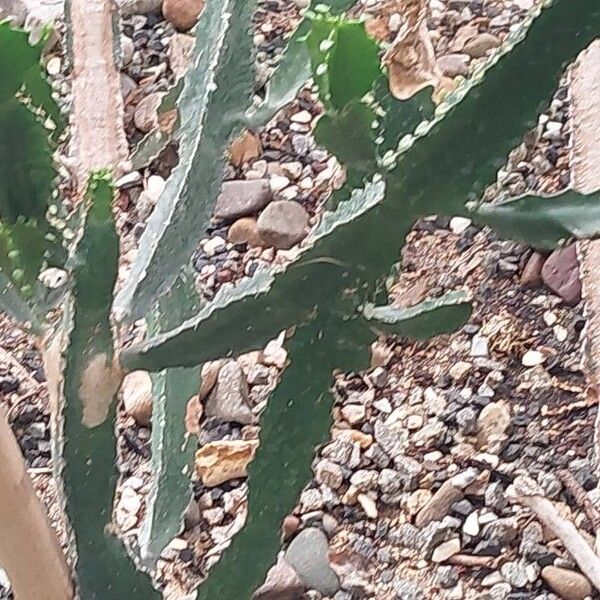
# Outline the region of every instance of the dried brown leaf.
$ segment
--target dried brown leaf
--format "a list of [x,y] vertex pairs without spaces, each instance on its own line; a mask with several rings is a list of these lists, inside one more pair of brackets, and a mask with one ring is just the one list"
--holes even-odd
[[390,88],[392,95],[400,100],[406,100],[428,86],[437,87],[440,81],[440,77],[435,58],[433,47],[426,24],[427,6],[425,0],[396,0],[396,12],[402,15],[403,23],[391,47],[385,55],[384,60],[388,67]]

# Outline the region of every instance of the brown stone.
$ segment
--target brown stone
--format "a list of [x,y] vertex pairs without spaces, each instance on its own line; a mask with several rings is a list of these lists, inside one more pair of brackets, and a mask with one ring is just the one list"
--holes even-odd
[[582,292],[579,268],[579,264],[575,244],[556,250],[550,255],[544,264],[542,270],[542,277],[545,284],[556,294],[562,298],[564,302],[572,306],[576,305],[581,299],[581,292]]
[[332,439],[336,440],[337,439],[352,443],[356,442],[364,450],[370,447],[373,442],[373,436],[356,429],[332,429]]
[[234,245],[247,244],[250,246],[262,246],[262,241],[259,234],[256,219],[252,217],[243,217],[232,224],[227,234],[227,240]]
[[506,436],[511,424],[510,406],[504,401],[499,401],[485,406],[479,415],[477,423],[478,445],[480,449],[486,447],[489,449],[506,438]]
[[196,453],[195,464],[196,471],[203,484],[208,487],[214,487],[231,480],[246,477],[248,465],[254,457],[259,441],[232,440],[234,441],[221,441],[208,443],[200,448]]
[[284,540],[288,539],[297,532],[300,526],[300,519],[293,515],[289,515],[285,517],[282,526],[282,532]]
[[471,58],[468,54],[456,53],[448,54],[441,56],[438,60],[438,65],[444,74],[450,77],[465,76],[469,74],[469,66]]
[[123,402],[126,413],[133,417],[138,424],[145,427],[150,424],[152,413],[152,382],[149,374],[145,371],[134,371],[126,376],[123,382],[122,389]]
[[191,35],[180,33],[175,33],[171,39],[168,51],[169,64],[177,80],[185,75],[190,65],[193,53],[193,49],[195,44],[195,38]]
[[221,359],[214,361],[209,361],[202,366],[201,375],[201,380],[199,394],[199,400],[202,401],[206,398],[215,386],[220,370],[226,361]]
[[541,576],[545,583],[557,594],[564,600],[583,600],[587,597],[592,596],[593,591],[589,580],[581,574],[571,570],[552,566],[547,566],[541,571]]
[[258,218],[258,229],[261,237],[265,243],[278,249],[289,249],[307,236],[309,223],[309,215],[305,208],[298,202],[287,200],[279,200],[269,204]]
[[181,31],[186,31],[192,28],[196,23],[204,7],[205,0],[163,0],[162,12],[165,19],[171,23]]
[[206,416],[217,417],[222,420],[236,422],[242,424],[250,424],[256,421],[256,417],[252,411],[247,380],[240,365],[234,359],[225,363],[219,371],[216,384],[207,398],[204,406]]
[[203,412],[203,407],[199,400],[199,396],[193,396],[188,402],[186,409],[185,422],[186,432],[193,435],[199,435],[200,431],[200,422]]
[[529,258],[523,269],[520,282],[524,287],[536,287],[542,284],[542,268],[545,261],[545,256],[535,250]]
[[426,505],[421,509],[416,518],[415,523],[417,527],[424,527],[435,521],[442,520],[450,511],[452,504],[461,500],[465,497],[463,490],[454,485],[450,480],[444,482]]
[[164,94],[163,92],[153,92],[141,100],[136,107],[134,114],[134,121],[135,125],[141,132],[146,133],[158,128],[159,122],[158,110],[162,101]]

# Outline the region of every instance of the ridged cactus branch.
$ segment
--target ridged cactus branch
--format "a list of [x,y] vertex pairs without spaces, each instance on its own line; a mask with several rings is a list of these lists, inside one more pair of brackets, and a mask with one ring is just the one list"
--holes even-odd
[[298,93],[308,82],[311,77],[310,55],[305,42],[306,36],[310,33],[311,25],[310,18],[314,5],[318,5],[320,9],[326,9],[333,14],[341,14],[354,4],[356,0],[315,0],[307,10],[305,15],[288,41],[286,47],[276,68],[266,85],[266,93],[263,102],[257,107],[252,109],[249,113],[247,124],[252,129],[265,125],[277,112],[293,101]]
[[[153,397],[151,451],[152,457],[152,482],[147,501],[145,517],[141,528],[139,540],[142,562],[149,566],[153,566],[164,548],[182,529],[184,514],[191,497],[191,475],[196,438],[186,436],[185,420],[186,408],[190,399],[198,394],[200,382],[200,367],[186,368],[173,368],[152,374],[152,393]],[[174,325],[197,310],[198,295],[194,288],[192,276],[181,276],[167,295],[162,298],[150,322],[150,331],[157,333]]]
[[224,154],[230,143],[242,127],[245,113],[251,102],[250,90],[253,82],[253,43],[250,30],[255,0],[224,0],[208,2],[201,16],[196,32],[197,39],[192,66],[184,78],[183,90],[178,104],[181,139],[179,150],[180,163],[167,182],[166,188],[140,240],[139,250],[128,280],[117,297],[115,306],[119,317],[139,318],[148,312],[161,294],[167,291],[181,268],[188,263],[200,235],[209,222],[216,199],[220,191]]
[[31,329],[32,332],[39,335],[43,330],[32,309],[20,294],[13,283],[0,271],[0,309],[27,329]]
[[137,598],[147,600],[157,596],[145,575],[137,572],[118,539],[112,535],[111,516],[116,482],[115,395],[123,378],[114,358],[113,338],[110,311],[118,264],[118,239],[112,217],[113,186],[107,173],[99,173],[91,178],[85,201],[89,206],[82,232],[72,262],[74,282],[72,306],[65,309],[64,321],[46,349],[47,363],[58,365],[49,370],[48,376],[51,394],[58,410],[53,436],[57,447],[54,454],[56,480],[62,482],[66,510],[73,532],[76,545],[73,550],[80,593],[85,600],[104,600],[108,598]]
[[[445,102],[437,108],[435,120],[417,129],[418,139],[402,144],[396,167],[388,177],[388,196],[399,212],[406,210],[407,203],[420,214],[464,214],[466,200],[477,200],[505,162],[509,152],[520,143],[524,132],[534,127],[541,108],[557,86],[562,70],[600,33],[600,6],[593,0],[555,0],[533,8],[528,18],[509,38],[490,60],[475,71],[471,80],[451,94]],[[522,77],[523,65],[527,65],[528,77]],[[477,122],[476,128],[465,124]]]
[[[0,272],[10,285],[2,285],[3,289],[10,290],[12,309],[8,304],[8,295],[3,294],[0,303],[14,317],[19,317],[13,311],[19,300],[31,306],[31,299],[37,291],[37,277],[44,262],[49,259],[62,261],[60,242],[56,233],[45,220],[55,175],[48,132],[40,121],[48,116],[57,118],[58,109],[52,99],[41,71],[40,58],[43,42],[35,46],[29,45],[26,33],[12,28],[9,23],[4,22],[0,24],[0,79],[3,83],[0,95],[0,212]],[[39,116],[31,110],[42,110]]]
[[491,227],[501,236],[525,242],[539,248],[554,248],[571,238],[585,239],[597,236],[600,231],[600,195],[597,193],[586,195],[571,190],[551,196],[526,195],[517,199],[497,204],[482,204],[472,215],[474,220]]
[[369,326],[385,334],[406,336],[415,339],[428,339],[435,336],[454,332],[469,321],[472,311],[468,294],[461,291],[449,293],[441,297],[427,300],[408,308],[388,306],[375,306],[368,304],[361,310]]
[[[325,320],[317,320],[297,329],[288,345],[290,364],[285,370],[261,417],[260,446],[249,468],[248,516],[244,529],[235,536],[220,562],[211,569],[207,580],[200,588],[198,600],[247,600],[262,582],[269,567],[274,563],[280,543],[280,530],[283,519],[293,509],[304,483],[309,480],[311,461],[317,445],[325,441],[332,422],[331,414],[332,400],[329,390],[333,383],[333,368],[356,369],[368,367],[369,358],[367,342],[373,337],[368,334],[363,341],[355,337],[351,328],[346,328],[347,339],[339,325]],[[276,478],[275,473],[286,474]],[[240,565],[253,565],[246,569]]]

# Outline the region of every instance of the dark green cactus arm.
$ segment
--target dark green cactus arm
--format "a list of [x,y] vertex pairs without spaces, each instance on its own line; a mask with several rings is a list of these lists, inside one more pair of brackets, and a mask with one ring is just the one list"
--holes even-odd
[[30,46],[26,32],[12,28],[5,22],[0,24],[0,80],[2,84],[0,95],[0,268],[22,297],[29,301],[38,292],[37,278],[44,261],[52,261],[52,265],[63,264],[65,256],[58,235],[45,220],[55,174],[47,131],[42,125],[39,118],[31,110],[41,108],[44,115],[53,116],[52,111],[58,109],[49,92],[49,86],[43,77],[40,62],[42,44]]
[[27,34],[23,31],[12,27],[10,21],[0,21],[0,80],[2,84],[0,91],[0,104],[12,99],[21,88],[30,70],[34,65],[39,64],[40,48],[33,46],[29,44]]
[[279,63],[267,84],[265,98],[261,105],[251,110],[247,118],[248,128],[255,129],[264,125],[280,110],[295,99],[297,94],[302,87],[306,85],[311,76],[310,61],[304,39],[310,29],[309,21],[305,18],[300,23],[290,38]]
[[432,118],[435,110],[435,106],[431,98],[432,88],[423,89],[408,100],[401,101],[393,97],[389,90],[389,82],[387,77],[380,77],[375,86],[375,95],[376,103],[379,107],[378,116],[381,124],[378,130],[379,137],[378,152],[382,159],[387,152],[396,150],[401,139],[404,135],[412,133],[421,122]]
[[52,183],[55,176],[47,133],[34,114],[15,98],[0,105],[0,217],[4,223],[14,223],[20,217],[42,221],[45,216],[52,190]]
[[167,182],[167,186],[140,240],[139,250],[127,282],[115,302],[118,314],[137,318],[148,312],[161,294],[168,290],[179,271],[189,260],[200,235],[209,222],[215,202],[220,190],[224,154],[233,138],[241,129],[245,112],[251,101],[249,92],[253,79],[253,44],[249,29],[255,5],[254,0],[224,0],[220,2],[208,2],[202,14],[196,33],[197,40],[192,66],[184,78],[184,87],[178,104],[181,136],[180,163]]
[[328,391],[333,382],[332,375],[334,368],[351,369],[368,367],[368,342],[374,337],[364,330],[362,339],[350,328],[318,320],[299,328],[289,342],[288,349],[291,364],[286,368],[261,417],[260,445],[255,458],[249,467],[248,517],[244,529],[235,536],[220,562],[211,569],[207,581],[200,586],[198,600],[247,600],[262,582],[267,570],[275,561],[280,544],[280,533],[282,521],[292,510],[304,485],[310,478],[310,467],[316,446],[326,440],[332,420],[331,416],[332,398]]
[[[264,293],[272,284],[273,274],[266,270],[254,277],[243,281],[234,287],[223,287],[213,301],[201,309],[197,316],[186,321],[177,328],[159,335],[136,347],[121,352],[121,364],[126,371],[141,369],[156,371],[169,367],[194,366],[224,356],[246,352],[265,344],[283,329],[306,319],[310,311],[304,306],[278,306],[275,298]],[[248,319],[250,310],[257,318]],[[280,275],[288,280],[285,272]]]
[[[181,530],[184,513],[191,497],[191,476],[195,446],[195,439],[186,438],[185,417],[187,405],[191,397],[198,394],[200,382],[200,367],[186,368],[172,368],[151,375],[153,396],[151,448],[153,479],[148,497],[145,517],[141,529],[139,540],[142,562],[148,566],[153,566],[164,548]],[[155,333],[175,325],[197,311],[198,295],[194,289],[193,276],[177,279],[170,293],[162,298],[150,324],[151,331]]]
[[61,351],[53,343],[48,350],[50,362],[56,361],[56,352],[62,351],[64,358],[64,382],[60,381],[58,373],[49,373],[50,387],[55,389],[61,412],[53,438],[58,444],[55,455],[56,481],[62,481],[67,512],[74,535],[77,554],[76,568],[81,596],[87,600],[105,600],[109,598],[132,598],[143,600],[158,598],[146,576],[137,572],[118,539],[112,536],[110,525],[114,491],[117,480],[114,397],[121,382],[121,372],[115,366],[110,311],[112,295],[118,269],[118,239],[111,213],[113,189],[107,175],[97,175],[92,178],[86,202],[91,204],[85,221],[84,230],[73,258],[74,285],[72,315],[55,336]]
[[[309,238],[299,261],[289,266],[280,266],[262,269],[251,278],[243,280],[235,286],[223,286],[212,302],[201,308],[197,316],[185,322],[177,328],[159,335],[142,344],[123,351],[121,355],[122,366],[127,371],[142,369],[153,371],[175,366],[192,366],[233,353],[242,353],[261,346],[274,337],[283,329],[305,321],[314,312],[316,305],[336,307],[335,297],[343,290],[356,285],[356,280],[367,276],[363,265],[357,257],[377,259],[382,266],[381,272],[395,260],[382,253],[384,249],[398,250],[400,243],[394,240],[391,245],[382,243],[370,251],[366,242],[370,234],[369,227],[358,223],[357,216],[377,205],[383,199],[384,185],[380,182],[368,184],[364,190],[356,190],[350,200],[342,205],[335,213],[327,213],[319,227]],[[343,263],[335,259],[330,260],[328,243],[335,245],[336,239],[346,248],[354,247],[356,262]],[[250,313],[256,318],[247,319]]]
[[376,168],[376,132],[373,126],[376,117],[372,108],[360,102],[351,102],[342,111],[334,116],[326,114],[320,118],[315,128],[314,135],[317,142],[335,155],[340,162],[353,171],[363,174],[369,174],[374,172]]
[[469,215],[477,222],[490,226],[500,235],[507,238],[522,241],[539,248],[554,248],[562,241],[572,238],[592,238],[600,235],[600,195],[596,193],[586,196],[570,190],[555,196],[541,196],[527,195],[517,199],[497,204],[483,204]]
[[32,309],[16,288],[10,279],[0,270],[0,311],[5,313],[26,328],[30,328],[33,333],[40,334],[42,329]]
[[[251,110],[248,117],[248,125],[251,129],[255,129],[265,124],[280,110],[293,101],[298,93],[308,82],[311,76],[310,56],[304,39],[310,33],[311,25],[310,21],[311,9],[307,13],[290,38],[280,61],[267,84],[265,98],[261,105]],[[328,9],[331,14],[338,14],[342,13],[352,6],[355,0],[317,0],[312,3]]]
[[409,308],[398,308],[390,306],[375,306],[368,304],[363,308],[362,313],[367,320],[369,326],[378,331],[388,334],[401,335],[416,339],[428,339],[434,336],[454,332],[468,321],[472,312],[468,294],[461,291],[449,293],[439,298],[427,300]]
[[[600,10],[592,0],[576,0],[576,11],[564,0],[557,0],[535,20],[528,37],[525,29],[509,43],[518,57],[515,63],[512,54],[505,54],[485,80],[476,79],[459,89],[439,110],[435,121],[418,128],[417,137],[403,143],[396,167],[388,177],[388,190],[384,201],[384,183],[370,184],[333,212],[326,213],[319,228],[306,242],[305,250],[295,265],[285,273],[265,271],[260,282],[249,282],[230,290],[206,307],[198,318],[124,355],[125,368],[147,368],[153,370],[175,365],[173,357],[180,334],[189,347],[202,348],[198,352],[202,361],[211,358],[205,348],[214,339],[224,340],[220,333],[234,329],[240,317],[236,303],[242,299],[251,314],[275,315],[272,324],[263,319],[252,326],[262,328],[258,336],[251,330],[234,330],[232,344],[223,341],[211,356],[218,356],[225,351],[239,351],[259,344],[299,318],[298,310],[312,310],[323,288],[327,290],[330,305],[335,305],[335,297],[358,278],[370,285],[386,274],[397,256],[404,236],[420,213],[462,211],[472,182],[469,177],[475,169],[479,173],[490,172],[503,161],[513,142],[504,143],[499,133],[489,141],[495,158],[484,148],[486,141],[473,132],[495,132],[492,122],[505,124],[509,134],[515,129],[510,119],[516,119],[521,132],[534,116],[556,82],[562,66],[583,49],[600,29]],[[443,183],[428,156],[427,149],[434,157],[441,156],[443,169],[452,163],[453,171],[446,174],[451,182],[446,194],[442,195]],[[542,88],[532,86],[518,75],[528,60],[542,72],[535,75]],[[320,271],[310,271],[315,264],[337,266],[324,283]],[[304,276],[302,288],[288,285],[299,272]],[[465,126],[472,122],[471,113],[481,115],[482,127]],[[466,135],[470,155],[464,157],[462,139]],[[460,125],[445,122],[452,117],[459,118]],[[485,165],[482,169],[476,168],[479,155]],[[535,56],[546,53],[546,60],[540,63]],[[465,191],[458,202],[455,197],[457,190]],[[450,133],[455,139],[455,146],[449,144]],[[302,298],[305,307],[298,307],[298,298]],[[507,85],[516,78],[520,85]],[[229,297],[227,307],[219,307]],[[475,141],[482,147],[471,148]],[[495,76],[495,70],[501,67],[500,74]],[[464,162],[467,166],[463,172],[460,167]],[[560,36],[551,33],[560,29]]]
[[478,68],[469,82],[455,91],[436,111],[436,118],[429,124],[418,128],[418,140],[404,145],[412,148],[399,156],[396,167],[388,177],[388,195],[401,212],[408,203],[420,214],[460,214],[465,212],[465,201],[477,199],[494,179],[499,168],[503,166],[510,151],[519,144],[525,131],[534,127],[540,110],[555,89],[562,71],[600,32],[600,5],[593,0],[553,0],[532,10],[530,18],[514,32],[494,58]]

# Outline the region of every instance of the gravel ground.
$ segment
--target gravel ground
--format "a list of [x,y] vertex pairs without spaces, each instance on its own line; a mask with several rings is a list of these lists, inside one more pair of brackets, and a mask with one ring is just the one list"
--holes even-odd
[[[557,475],[566,468],[594,501],[597,482],[592,463],[592,427],[598,410],[595,402],[588,398],[579,360],[584,316],[573,249],[543,256],[522,245],[501,241],[463,219],[428,219],[418,223],[402,253],[402,273],[389,292],[393,301],[406,306],[453,289],[468,289],[474,297],[474,316],[460,332],[428,342],[410,343],[397,339],[381,339],[372,350],[373,368],[366,373],[341,375],[335,381],[334,425],[330,441],[316,452],[313,476],[284,526],[285,560],[272,572],[271,587],[290,598],[323,598],[539,600],[584,598],[592,590],[562,546],[527,511],[506,501],[505,490],[516,475],[528,473],[587,536],[595,534],[587,517]],[[286,250],[254,244],[268,217],[269,202],[286,201],[296,204],[279,239],[293,241],[298,219],[315,223],[340,169],[336,161],[315,145],[310,131],[322,109],[310,89],[304,89],[295,102],[262,129],[247,158],[226,167],[225,179],[240,181],[253,206],[206,231],[194,257],[200,292],[209,299],[221,285],[252,274],[260,262],[286,261]],[[243,477],[215,483],[206,476],[196,478],[185,530],[162,554],[156,578],[168,597],[178,597],[198,584],[232,535],[244,525],[246,484]],[[59,529],[61,516],[54,501],[50,464],[47,399],[41,362],[33,343],[4,320],[0,322],[0,394],[39,488]],[[199,447],[249,449],[260,433],[252,418],[260,413],[286,361],[285,340],[277,339],[261,352],[206,367],[216,377],[213,389],[204,389],[204,410],[228,397],[238,412],[197,418]],[[130,16],[125,20],[126,62],[123,72],[127,135],[133,147],[143,136],[151,97],[172,85],[190,35],[178,32],[157,13]],[[474,63],[493,50],[533,3],[529,1],[431,0],[429,22],[438,62],[448,77],[466,76]],[[569,185],[569,92],[565,78],[536,130],[527,134],[487,193],[489,199],[519,195],[528,190],[554,192]],[[115,517],[124,536],[134,536],[143,516],[150,471],[149,431],[140,415],[123,411],[119,420],[122,476]],[[120,190],[119,218],[126,265],[169,173],[176,162],[176,148],[170,147],[147,168],[126,175]],[[263,2],[255,20],[259,83],[264,80],[299,16],[299,1],[271,0]],[[388,2],[367,1],[356,8],[356,13],[389,14]],[[556,273],[572,274],[568,287],[556,279]],[[67,93],[69,84],[56,74],[57,87]],[[397,18],[386,23],[393,34]]]

